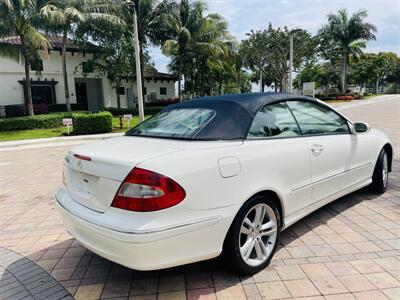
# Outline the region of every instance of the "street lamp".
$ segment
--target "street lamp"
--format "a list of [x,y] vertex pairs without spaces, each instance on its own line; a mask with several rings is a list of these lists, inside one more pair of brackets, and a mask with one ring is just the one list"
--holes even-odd
[[292,93],[293,87],[293,80],[292,76],[293,68],[293,36],[295,32],[300,31],[300,29],[294,29],[289,32],[290,47],[289,52],[289,91],[287,92]]
[[135,59],[136,69],[136,78],[137,88],[138,104],[139,120],[141,123],[144,119],[144,106],[142,88],[141,68],[140,57],[140,48],[138,36],[137,16],[135,4],[134,2],[130,0],[126,0],[126,3],[128,6],[133,8],[133,23],[134,31],[133,35],[134,39]]

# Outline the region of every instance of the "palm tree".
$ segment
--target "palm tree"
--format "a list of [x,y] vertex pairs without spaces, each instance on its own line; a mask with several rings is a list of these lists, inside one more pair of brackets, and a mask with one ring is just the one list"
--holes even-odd
[[25,98],[28,108],[29,115],[34,115],[30,79],[30,61],[38,58],[38,49],[42,48],[46,52],[49,45],[47,40],[44,35],[39,32],[32,24],[38,16],[38,6],[41,4],[36,0],[0,0],[0,37],[3,38],[14,35],[18,36],[20,40],[20,49],[0,41],[0,55],[18,60],[20,52],[24,61],[25,77],[26,81],[25,90]]
[[64,88],[67,111],[71,112],[71,107],[69,95],[70,95],[69,91],[66,62],[66,52],[68,44],[68,34],[73,33],[77,24],[89,20],[98,19],[113,23],[119,24],[123,22],[120,18],[111,14],[111,9],[110,2],[106,1],[74,0],[54,0],[49,2],[41,8],[41,13],[47,20],[51,28],[57,33],[61,32],[62,36],[62,68],[64,84]]
[[179,3],[174,1],[166,1],[161,4],[157,21],[157,25],[160,29],[159,34],[163,39],[161,43],[163,53],[173,58],[170,65],[171,69],[176,71],[178,76],[178,89],[179,99],[182,100],[182,86],[181,82],[183,73],[190,74],[193,72],[191,66],[193,59],[206,53],[217,55],[223,53],[223,44],[229,36],[227,29],[227,24],[218,14],[211,14],[204,17],[205,6],[202,1],[197,1],[181,0]]
[[325,45],[334,56],[339,56],[341,64],[341,92],[346,93],[346,79],[348,67],[352,56],[359,56],[362,52],[362,48],[365,48],[367,41],[376,39],[374,34],[377,30],[376,27],[370,23],[364,21],[367,16],[367,11],[361,10],[349,17],[347,10],[341,9],[335,14],[328,14],[328,24],[324,25],[319,31],[319,35]]
[[127,24],[132,24],[132,13],[131,11],[132,3],[135,8],[137,16],[138,36],[140,52],[140,62],[142,67],[141,70],[142,93],[144,94],[144,67],[146,62],[145,53],[144,51],[149,42],[156,44],[159,39],[160,39],[158,29],[155,28],[156,24],[155,21],[156,21],[158,2],[157,0],[134,0],[130,1],[125,1],[125,10],[124,19]]

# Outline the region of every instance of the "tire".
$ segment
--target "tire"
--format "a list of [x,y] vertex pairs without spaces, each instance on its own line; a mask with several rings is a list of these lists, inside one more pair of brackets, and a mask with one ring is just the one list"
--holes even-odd
[[382,149],[378,157],[373,174],[372,181],[370,187],[373,192],[380,194],[384,193],[387,190],[389,170],[388,166],[389,166],[388,156],[386,150]]
[[[257,273],[269,265],[272,258],[275,253],[280,234],[280,221],[281,217],[277,208],[274,202],[262,196],[256,196],[247,201],[239,211],[230,228],[224,246],[224,255],[226,262],[240,273],[249,275]],[[256,222],[256,218],[262,220],[257,215],[263,215],[262,222]]]

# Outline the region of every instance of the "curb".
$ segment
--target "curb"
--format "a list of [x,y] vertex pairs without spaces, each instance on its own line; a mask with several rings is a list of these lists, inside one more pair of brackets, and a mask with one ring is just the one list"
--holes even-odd
[[119,133],[98,134],[90,135],[85,135],[65,137],[58,137],[46,138],[34,139],[24,140],[10,141],[0,142],[0,148],[11,148],[15,147],[15,148],[23,146],[33,145],[37,145],[51,143],[60,143],[64,144],[69,142],[73,142],[89,140],[96,140],[122,136],[126,133],[121,132]]

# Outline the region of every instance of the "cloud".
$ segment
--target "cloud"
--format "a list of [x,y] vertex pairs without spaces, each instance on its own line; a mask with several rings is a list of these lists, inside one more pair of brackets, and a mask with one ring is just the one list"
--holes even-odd
[[[376,25],[378,29],[377,36],[377,40],[368,43],[367,51],[375,52],[384,51],[393,51],[400,55],[400,37],[399,33],[400,27],[400,0],[307,0],[206,0],[208,11],[212,13],[219,13],[228,21],[230,30],[237,39],[243,39],[246,33],[252,29],[256,30],[266,28],[270,21],[274,27],[287,25],[290,28],[302,28],[314,34],[318,31],[322,24],[326,23],[326,17],[328,13],[337,11],[338,9],[345,8],[351,13],[365,8],[368,12],[368,21]],[[168,58],[163,57],[159,50],[152,50],[153,55],[153,59],[157,68],[161,71],[167,71]]]

